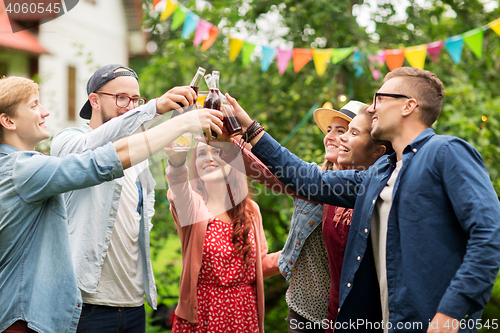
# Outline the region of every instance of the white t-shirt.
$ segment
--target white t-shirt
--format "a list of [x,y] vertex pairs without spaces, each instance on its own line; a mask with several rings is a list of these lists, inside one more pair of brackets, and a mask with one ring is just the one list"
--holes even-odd
[[[147,164],[142,163],[125,170],[124,171],[123,184],[116,219],[107,254],[102,267],[96,294],[81,292],[84,303],[121,307],[136,307],[144,304],[144,297],[143,266],[139,244],[140,222],[141,216],[138,210],[140,195],[139,188],[136,184],[138,174],[143,171]],[[144,192],[141,200],[146,200]]]
[[388,329],[386,324],[389,319],[388,294],[386,258],[386,251],[388,223],[389,216],[392,205],[392,199],[394,187],[396,181],[402,166],[402,160],[397,162],[396,167],[386,185],[379,195],[371,220],[371,236],[373,251],[380,290],[380,294],[382,309],[382,313],[384,325],[384,332],[387,333]]

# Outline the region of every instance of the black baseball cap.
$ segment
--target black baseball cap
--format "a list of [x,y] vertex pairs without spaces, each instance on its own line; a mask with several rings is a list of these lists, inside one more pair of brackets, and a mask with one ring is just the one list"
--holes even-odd
[[[101,87],[107,83],[118,77],[123,76],[129,76],[134,77],[138,82],[138,77],[136,73],[131,69],[125,66],[117,64],[111,64],[102,67],[96,70],[89,80],[87,84],[87,94],[89,95],[97,91]],[[84,119],[90,119],[92,114],[92,108],[88,99],[80,111],[80,116]],[[118,69],[123,69],[122,71],[114,72]]]

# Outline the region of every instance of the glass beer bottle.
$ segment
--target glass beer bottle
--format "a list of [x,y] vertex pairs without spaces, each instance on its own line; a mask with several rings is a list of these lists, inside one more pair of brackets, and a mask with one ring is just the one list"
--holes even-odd
[[[206,71],[203,67],[199,67],[197,71],[190,84],[190,87],[196,92],[196,96],[198,94],[199,86],[200,83]],[[186,106],[179,102],[177,102],[181,107],[182,108],[182,112],[178,110],[173,110],[171,118],[172,118],[182,113],[190,111],[194,110],[196,105],[196,98],[194,103],[192,105]]]

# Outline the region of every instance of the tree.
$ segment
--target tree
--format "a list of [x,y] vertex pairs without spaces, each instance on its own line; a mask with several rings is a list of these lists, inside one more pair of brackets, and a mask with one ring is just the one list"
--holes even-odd
[[[369,104],[382,82],[374,80],[369,70],[368,54],[375,54],[377,50],[407,47],[444,39],[484,25],[500,16],[500,10],[486,11],[481,1],[442,0],[429,2],[427,7],[419,7],[416,0],[410,0],[406,11],[407,19],[397,19],[395,3],[381,1],[371,17],[376,23],[376,32],[368,34],[357,24],[352,8],[359,9],[363,1],[299,0],[284,0],[277,2],[260,0],[210,1],[208,6],[197,8],[194,0],[180,2],[185,6],[221,29],[223,33],[237,34],[246,31],[254,34],[259,31],[257,22],[270,13],[279,13],[282,20],[275,24],[289,29],[287,34],[278,33],[281,29],[267,29],[262,39],[272,45],[291,45],[298,48],[335,48],[357,46],[364,55],[362,62],[365,71],[357,78],[352,56],[334,66],[330,64],[325,74],[319,78],[311,61],[297,74],[290,66],[281,77],[274,62],[266,72],[262,74],[259,58],[243,68],[240,55],[235,62],[229,62],[229,39],[221,34],[211,48],[204,52],[192,45],[192,38],[181,39],[181,29],[170,31],[170,18],[162,24],[157,17],[146,16],[145,27],[152,27],[151,39],[158,44],[158,51],[140,71],[141,86],[146,97],[158,96],[172,86],[188,84],[198,66],[221,71],[221,90],[229,93],[278,140],[284,139],[315,103],[331,102],[336,109],[342,106],[337,97],[342,94]],[[474,145],[482,155],[496,190],[500,194],[500,127],[495,114],[500,107],[500,91],[496,90],[500,63],[500,37],[490,30],[484,33],[483,56],[480,60],[465,46],[460,66],[455,64],[444,49],[438,62],[426,61],[425,68],[434,72],[445,83],[445,99],[441,116],[434,127],[437,133],[454,135],[462,138]],[[281,250],[287,235],[292,211],[291,199],[282,195],[271,195],[258,185],[256,199],[261,208],[270,251]],[[286,332],[284,295],[287,285],[279,276],[266,281],[266,332]],[[320,163],[323,158],[322,134],[311,119],[285,146],[303,159]],[[163,237],[174,235],[173,222],[164,202],[157,199],[158,204],[152,243],[155,249]],[[500,288],[497,284],[483,318],[500,318]],[[159,285],[173,282],[160,276],[156,279]],[[147,8],[151,9],[151,0],[144,0]],[[388,72],[387,67],[381,66],[383,74]],[[166,193],[159,193],[164,199]]]

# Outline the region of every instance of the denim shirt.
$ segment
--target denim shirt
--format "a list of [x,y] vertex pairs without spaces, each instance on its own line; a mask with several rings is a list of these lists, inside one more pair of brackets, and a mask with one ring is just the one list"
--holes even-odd
[[[475,320],[481,318],[482,311],[490,296],[500,264],[500,205],[480,155],[471,145],[458,138],[436,135],[431,128],[425,130],[403,150],[403,166],[395,183],[392,204],[388,222],[386,259],[389,294],[390,332],[402,331],[401,322],[408,322],[423,325],[423,332],[437,311],[457,319]],[[339,321],[348,330],[349,319],[381,320],[380,298],[370,237],[371,217],[379,195],[395,168],[396,154],[382,158],[366,171],[347,170],[322,172],[297,158],[269,136],[265,134],[251,150],[284,184],[288,185],[300,195],[327,204],[354,208],[351,227],[347,243],[341,280]]]
[[291,278],[291,271],[295,264],[303,246],[306,240],[316,227],[322,223],[323,205],[296,198],[293,198],[294,206],[290,229],[290,231],[282,251],[279,257],[278,262],[279,269],[282,275],[288,280]]
[[[78,287],[88,293],[95,293],[101,273],[102,266],[106,257],[114,227],[122,188],[123,179],[116,179],[110,182],[63,194],[68,213],[69,232],[72,256]],[[60,157],[75,153],[79,154],[122,138],[141,130],[145,130],[155,119],[156,111],[156,99],[151,101],[118,117],[112,119],[95,129],[85,124],[78,128],[67,128],[55,136],[51,144],[51,155]],[[151,219],[154,214],[154,190],[155,182],[149,170],[146,166],[138,178],[144,198],[141,211],[139,242],[143,271],[145,295],[149,305],[153,308],[157,306],[156,289],[150,257],[150,248],[149,233],[152,226]]]
[[65,158],[50,157],[34,151],[20,151],[10,145],[0,144],[0,331],[4,330],[18,320],[26,321],[29,327],[37,332],[50,333],[60,333],[75,332],[81,311],[81,296],[76,284],[71,258],[66,209],[61,193],[101,183],[123,175],[123,169],[113,144],[108,145],[81,155],[70,155]]

